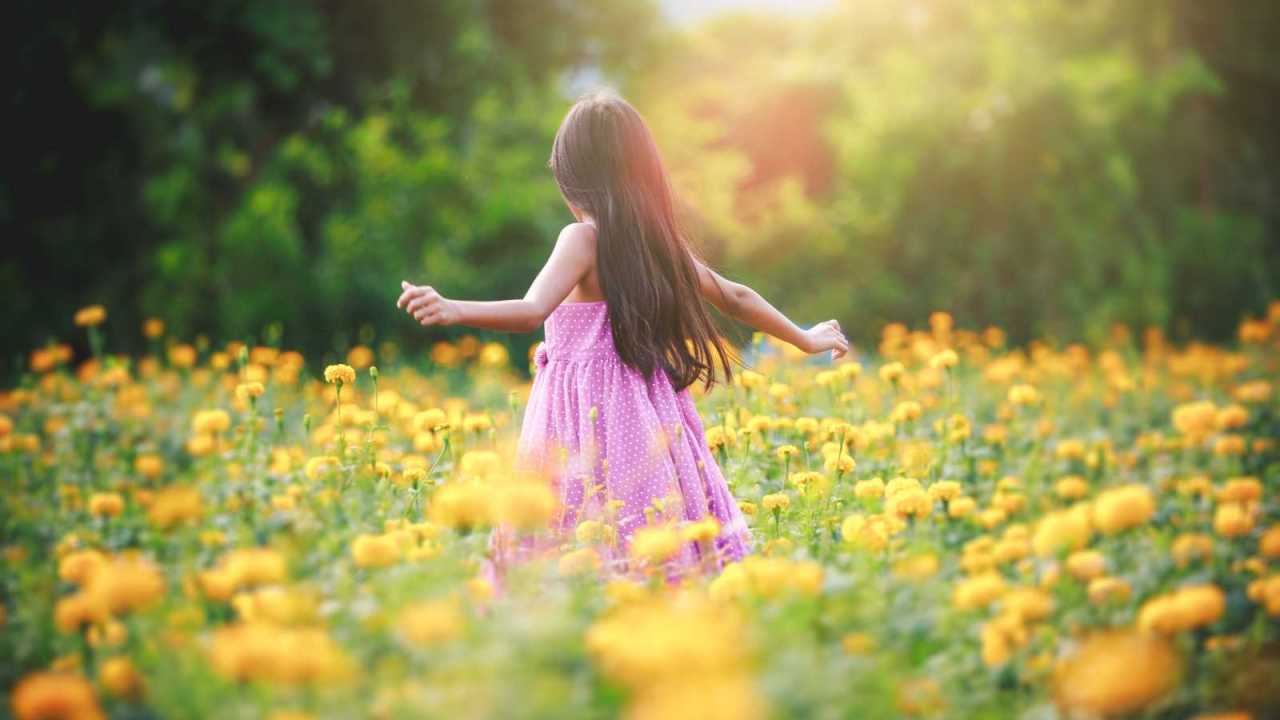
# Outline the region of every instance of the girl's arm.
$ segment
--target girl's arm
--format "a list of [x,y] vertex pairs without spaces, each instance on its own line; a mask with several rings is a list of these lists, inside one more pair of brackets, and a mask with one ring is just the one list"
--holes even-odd
[[695,258],[703,297],[723,313],[758,330],[791,344],[808,353],[815,353],[831,350],[833,359],[838,359],[848,352],[848,342],[841,331],[837,320],[832,319],[807,329],[802,329],[774,307],[758,293],[748,286],[725,279]]
[[402,281],[403,291],[397,302],[397,307],[403,308],[423,326],[459,324],[478,328],[511,332],[531,332],[541,325],[546,318],[568,295],[593,266],[595,249],[594,229],[585,223],[573,223],[562,230],[550,257],[531,285],[523,299],[495,301],[465,301],[446,299],[430,286],[417,286]]

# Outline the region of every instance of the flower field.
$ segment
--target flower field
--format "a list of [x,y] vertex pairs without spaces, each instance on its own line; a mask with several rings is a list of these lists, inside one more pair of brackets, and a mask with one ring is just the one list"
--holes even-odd
[[607,523],[584,523],[550,555],[513,569],[500,593],[481,572],[492,526],[536,534],[556,514],[556,500],[547,484],[511,469],[527,381],[502,345],[470,338],[434,345],[428,358],[399,358],[395,346],[353,347],[342,364],[325,365],[271,346],[185,344],[152,320],[143,330],[153,350],[135,359],[109,355],[97,337],[107,311],[88,307],[75,316],[96,354],[76,365],[66,345],[34,350],[26,374],[0,396],[0,546],[0,677],[14,718],[183,717],[275,718],[426,717],[842,718],[1273,717],[1280,707],[1280,404],[1280,308],[1246,321],[1233,347],[1175,346],[1153,331],[1135,337],[1121,329],[1102,347],[1044,343],[1009,348],[1000,330],[965,331],[940,312],[921,330],[891,324],[868,354],[837,364],[805,358],[758,338],[743,352],[748,368],[698,399],[708,438],[753,528],[756,553],[718,573],[667,584],[661,564],[686,542],[706,543],[717,529],[697,522],[644,529],[625,575],[603,573],[596,548],[619,540]]

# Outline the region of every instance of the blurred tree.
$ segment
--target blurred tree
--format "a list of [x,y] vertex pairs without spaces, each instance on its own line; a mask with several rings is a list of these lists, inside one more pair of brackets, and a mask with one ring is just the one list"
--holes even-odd
[[865,339],[890,320],[920,323],[935,309],[952,310],[965,325],[1003,324],[1021,341],[1038,334],[1102,337],[1113,322],[1163,327],[1183,336],[1230,337],[1240,312],[1261,310],[1275,294],[1280,262],[1272,161],[1276,142],[1260,109],[1280,101],[1266,28],[1275,26],[1277,11],[1246,2],[1231,3],[1237,14],[1191,2],[953,0],[913,4],[850,0],[815,18],[786,21],[753,15],[726,16],[694,29],[640,83],[640,104],[648,108],[700,230],[730,270],[747,276],[807,321],[836,316]]
[[179,335],[205,331],[219,338],[254,336],[272,321],[284,321],[285,341],[316,351],[332,347],[334,331],[349,333],[361,324],[406,329],[392,305],[401,276],[450,281],[462,292],[512,292],[529,277],[562,218],[543,158],[566,100],[560,88],[563,75],[589,66],[621,77],[637,66],[658,27],[652,4],[637,0],[596,5],[544,0],[505,2],[379,0],[367,3],[224,0],[207,1],[119,0],[87,6],[23,1],[10,30],[14,55],[7,116],[15,123],[0,192],[0,226],[8,240],[0,266],[3,335],[14,353],[69,329],[74,308],[94,301],[109,305],[114,348],[135,346],[142,316],[161,315]]
[[697,233],[713,261],[748,279],[803,320],[837,317],[865,342],[888,321],[922,322],[932,309],[952,309],[966,325],[1002,324],[1014,335],[1101,336],[1112,322],[1160,325],[1179,336],[1228,337],[1240,312],[1262,310],[1280,275],[1280,212],[1275,178],[1280,142],[1271,130],[1280,82],[1270,35],[1280,7],[1244,0],[1208,5],[1187,0],[942,0],[892,3],[847,0],[813,16],[725,15],[677,32],[666,28],[649,0],[579,3],[557,0],[309,0],[116,0],[85,5],[21,1],[7,28],[9,146],[1,179],[0,329],[11,354],[70,331],[73,310],[94,301],[110,307],[111,348],[137,348],[140,319],[160,315],[178,337],[254,338],[278,320],[285,343],[317,356],[370,334],[421,344],[442,333],[420,333],[390,305],[401,277],[431,283],[465,297],[519,295],[566,217],[544,162],[565,103],[570,78],[608,77],[623,86],[654,125]]

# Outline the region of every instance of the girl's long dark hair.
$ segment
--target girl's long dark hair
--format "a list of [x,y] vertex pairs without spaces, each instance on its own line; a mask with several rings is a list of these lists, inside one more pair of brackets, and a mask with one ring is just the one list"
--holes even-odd
[[606,299],[614,346],[621,360],[647,377],[657,369],[665,371],[678,391],[700,381],[710,388],[722,371],[726,380],[731,376],[730,351],[702,300],[693,250],[675,218],[673,197],[656,143],[639,113],[627,101],[605,90],[584,96],[569,110],[556,135],[549,164],[565,199],[595,220],[597,232],[597,263],[599,282]]

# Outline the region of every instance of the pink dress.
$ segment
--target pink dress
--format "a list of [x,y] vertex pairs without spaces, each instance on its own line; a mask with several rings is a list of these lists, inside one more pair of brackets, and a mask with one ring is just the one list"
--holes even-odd
[[545,473],[561,503],[550,531],[539,538],[518,537],[507,528],[497,528],[491,538],[486,574],[498,583],[509,564],[574,541],[574,530],[585,520],[601,522],[606,540],[593,543],[607,571],[628,573],[628,547],[635,531],[648,525],[715,518],[721,530],[712,542],[685,541],[666,569],[669,578],[679,578],[694,570],[717,570],[726,563],[739,560],[750,551],[752,539],[744,518],[706,442],[703,426],[687,388],[677,392],[665,372],[657,371],[648,379],[621,361],[613,344],[606,302],[563,303],[545,320],[545,340],[535,352],[536,373],[524,416],[517,454],[519,467]]

